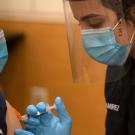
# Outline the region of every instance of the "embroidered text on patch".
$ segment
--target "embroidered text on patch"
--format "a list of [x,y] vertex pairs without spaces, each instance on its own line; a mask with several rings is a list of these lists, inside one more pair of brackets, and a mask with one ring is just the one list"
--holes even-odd
[[120,106],[115,104],[107,103],[107,108],[110,110],[117,111],[118,113]]

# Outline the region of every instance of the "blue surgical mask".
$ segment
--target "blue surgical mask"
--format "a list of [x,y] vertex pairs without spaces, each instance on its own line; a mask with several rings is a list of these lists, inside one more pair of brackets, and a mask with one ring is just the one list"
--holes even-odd
[[[94,29],[82,30],[82,35],[83,45],[85,49],[89,56],[93,58],[95,60],[101,63],[109,65],[123,65],[127,59],[132,45],[130,41],[129,43],[124,45],[117,43],[113,30],[111,27],[105,27],[107,28]],[[131,40],[133,39],[135,33],[134,33]],[[116,26],[115,27],[116,29]]]
[[3,30],[0,30],[0,71],[1,73],[8,59],[8,54],[6,41],[4,35]]

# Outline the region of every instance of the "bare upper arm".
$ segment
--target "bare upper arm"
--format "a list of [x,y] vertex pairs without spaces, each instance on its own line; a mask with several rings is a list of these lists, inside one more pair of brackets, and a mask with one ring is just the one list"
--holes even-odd
[[8,132],[7,135],[14,135],[14,130],[17,128],[21,128],[21,125],[18,119],[12,106],[6,101],[7,109],[6,117],[7,129]]

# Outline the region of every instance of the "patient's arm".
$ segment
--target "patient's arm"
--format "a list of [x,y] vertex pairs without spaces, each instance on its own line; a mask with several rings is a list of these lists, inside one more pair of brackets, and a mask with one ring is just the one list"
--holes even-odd
[[8,130],[7,135],[14,135],[14,130],[17,128],[22,128],[20,123],[17,117],[13,108],[9,103],[10,102],[6,101],[7,107],[6,119],[7,127],[7,132]]

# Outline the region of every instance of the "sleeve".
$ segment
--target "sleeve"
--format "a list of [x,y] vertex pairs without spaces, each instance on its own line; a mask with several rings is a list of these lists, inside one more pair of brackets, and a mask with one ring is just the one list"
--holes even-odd
[[128,102],[129,106],[129,112],[128,125],[129,135],[135,135],[135,87],[133,92],[132,90],[132,93],[130,94],[129,103]]
[[129,135],[135,135],[135,60],[132,60],[132,69],[130,71],[130,85],[131,91],[129,96],[128,105],[129,108],[128,109],[129,113],[127,114],[129,114],[128,119],[128,123]]
[[2,93],[0,93],[0,130],[1,134],[6,135],[7,135],[7,130],[6,117],[7,108],[5,99]]

